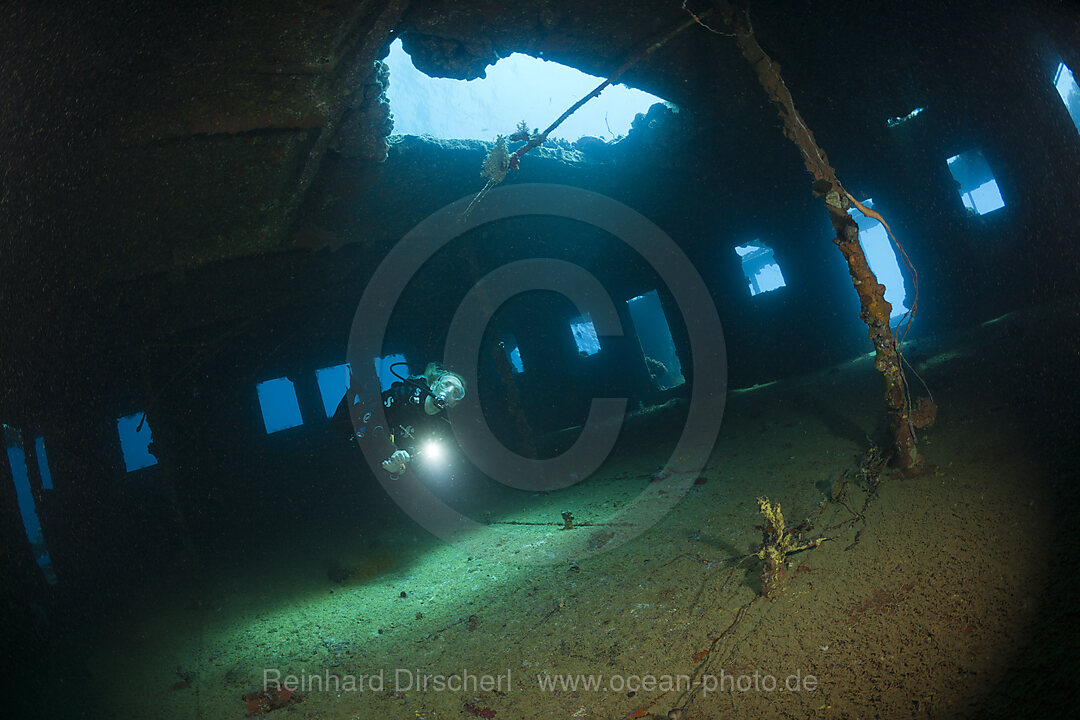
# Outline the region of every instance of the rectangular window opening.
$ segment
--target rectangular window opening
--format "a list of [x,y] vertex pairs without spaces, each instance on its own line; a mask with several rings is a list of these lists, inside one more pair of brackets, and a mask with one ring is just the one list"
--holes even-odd
[[394,354],[374,359],[375,368],[380,382],[381,392],[388,390],[394,383],[400,381],[394,372],[404,377],[410,377],[409,368],[403,365],[395,368],[391,371],[392,366],[398,363],[406,363],[404,354]]
[[1070,68],[1061,61],[1055,73],[1054,85],[1066,108],[1076,128],[1080,133],[1080,89]]
[[599,340],[594,326],[588,313],[571,321],[570,326],[580,357],[588,357],[597,354],[600,350]]
[[129,472],[155,465],[158,459],[150,452],[149,447],[152,440],[152,435],[150,427],[142,411],[117,419],[117,428],[126,469]]
[[511,334],[504,334],[500,343],[506,354],[507,359],[511,366],[514,373],[522,373],[524,369],[520,349],[515,337]]
[[342,398],[348,390],[350,382],[350,369],[347,363],[319,369],[314,372],[327,418],[333,416]]
[[780,268],[774,257],[773,250],[758,239],[753,242],[734,247],[736,252],[740,257],[743,271],[747,281],[751,296],[785,287],[786,283]]
[[[895,251],[883,225],[875,219],[868,217],[855,207],[849,211],[859,228],[859,238],[871,269],[880,283],[886,287],[885,298],[892,306],[891,320],[901,316],[908,312],[903,274]],[[872,198],[862,202],[868,209],[873,207]]]
[[266,432],[269,434],[302,425],[303,421],[293,383],[287,378],[283,377],[262,382],[256,386],[257,393]]
[[964,205],[971,214],[984,215],[1004,207],[1005,204],[991,169],[981,151],[974,149],[948,158],[947,163],[950,171],[958,186],[958,190]]
[[[3,441],[16,491],[16,501],[27,538],[32,550],[35,560],[49,585],[57,585],[57,577],[49,555],[29,480],[29,472],[22,444],[22,431],[5,424],[2,428]],[[42,456],[40,451],[43,446],[34,441],[40,464]],[[42,478],[43,488],[45,487],[45,474]]]
[[655,386],[661,390],[672,389],[685,383],[685,379],[681,371],[681,363],[670,330],[669,324],[657,291],[653,290],[627,301],[628,309],[639,341],[647,371]]
[[51,473],[47,459],[43,437],[38,436],[35,441],[35,450],[43,489],[52,491],[53,487]]

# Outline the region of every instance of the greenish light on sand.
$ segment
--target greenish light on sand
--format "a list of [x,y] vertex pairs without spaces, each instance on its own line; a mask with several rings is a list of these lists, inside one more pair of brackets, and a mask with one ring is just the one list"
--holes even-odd
[[982,326],[988,326],[1000,322],[1008,317],[1014,313],[1008,313],[986,321],[982,323]]
[[742,393],[756,391],[776,384],[780,381],[775,380],[764,383],[760,383],[746,388],[739,388],[731,390],[731,393]]

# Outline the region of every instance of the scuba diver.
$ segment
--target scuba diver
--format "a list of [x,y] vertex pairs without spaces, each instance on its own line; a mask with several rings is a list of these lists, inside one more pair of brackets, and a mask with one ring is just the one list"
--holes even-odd
[[[362,444],[370,443],[371,452],[387,453],[381,467],[393,476],[399,475],[423,451],[418,446],[443,432],[449,422],[443,411],[459,403],[465,396],[465,382],[461,376],[444,368],[440,364],[432,362],[428,364],[422,376],[402,376],[394,369],[406,363],[394,363],[389,370],[398,379],[381,395],[387,426],[368,427],[371,414],[361,407],[360,428],[353,428],[349,405],[363,403],[362,395],[352,384],[339,404],[333,418],[334,425]],[[376,442],[386,447],[376,447]]]

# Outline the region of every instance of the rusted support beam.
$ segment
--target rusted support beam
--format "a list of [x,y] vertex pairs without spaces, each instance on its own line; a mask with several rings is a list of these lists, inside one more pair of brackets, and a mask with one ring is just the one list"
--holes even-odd
[[[748,15],[724,0],[714,0],[715,8],[731,33],[739,50],[754,70],[763,89],[776,107],[783,122],[783,132],[799,149],[806,169],[813,179],[812,192],[822,199],[836,233],[834,242],[844,257],[861,304],[860,317],[868,328],[868,334],[876,352],[875,367],[885,378],[885,405],[895,440],[897,465],[903,470],[914,469],[921,464],[915,433],[916,422],[924,414],[914,417],[898,344],[890,326],[892,306],[884,297],[885,288],[871,270],[859,241],[857,224],[848,211],[856,201],[842,186],[833,167],[796,108],[790,92],[782,78],[779,66],[758,44]],[[713,32],[719,32],[700,20],[701,24]]]

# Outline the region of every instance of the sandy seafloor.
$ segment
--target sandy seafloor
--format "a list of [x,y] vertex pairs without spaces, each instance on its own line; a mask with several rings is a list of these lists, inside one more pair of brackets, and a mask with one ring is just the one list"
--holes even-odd
[[[881,415],[883,383],[868,357],[817,374],[730,394],[718,443],[701,481],[657,524],[617,547],[602,521],[648,488],[671,445],[643,434],[611,460],[599,475],[556,494],[476,491],[469,507],[490,519],[464,551],[436,539],[387,504],[345,526],[324,527],[264,549],[265,563],[207,569],[201,580],[146,603],[140,619],[112,630],[87,658],[104,717],[236,720],[249,714],[242,696],[260,685],[266,670],[345,683],[342,690],[303,689],[268,718],[396,720],[455,718],[665,718],[678,707],[686,718],[1048,717],[1066,705],[1077,659],[1076,445],[1074,425],[1077,308],[1063,305],[1013,314],[969,331],[919,342],[905,350],[940,406],[937,424],[919,437],[928,471],[914,478],[884,472],[875,496],[851,482],[839,502],[830,500],[836,479],[857,464]],[[813,522],[805,537],[828,537],[819,547],[791,556],[788,588],[774,601],[761,599],[754,552],[761,543],[758,496],[780,503],[790,525]],[[594,552],[574,562],[557,551],[566,533],[588,533]],[[537,677],[589,676],[597,688],[540,688]],[[521,549],[556,548],[548,565],[524,564]],[[423,674],[445,676],[450,689],[416,689]],[[677,411],[659,410],[651,422],[677,422]],[[565,509],[571,509],[579,526],[560,531]],[[382,687],[365,677],[382,672]],[[479,686],[486,674],[497,687]]]

